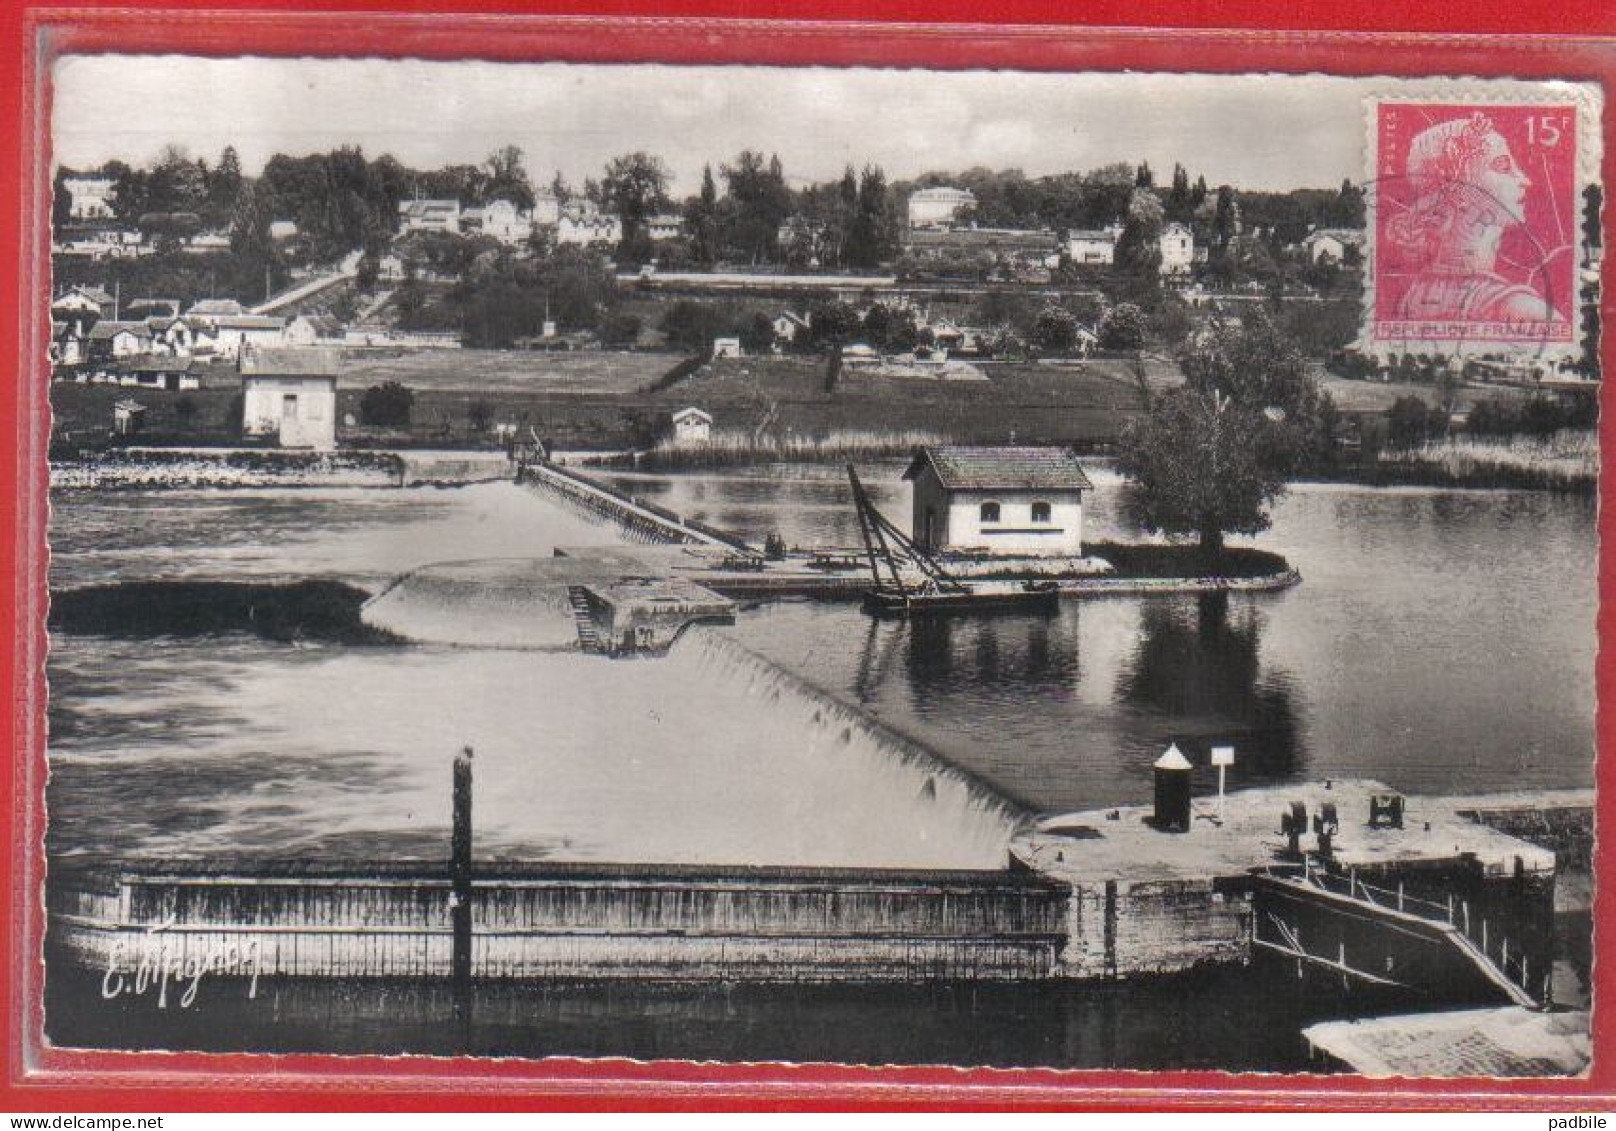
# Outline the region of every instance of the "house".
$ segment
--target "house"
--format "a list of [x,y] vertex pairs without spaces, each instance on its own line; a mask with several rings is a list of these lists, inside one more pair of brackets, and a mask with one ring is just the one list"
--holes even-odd
[[98,319],[112,317],[116,312],[117,302],[114,296],[98,287],[90,286],[75,286],[65,290],[51,301],[51,312],[53,317],[68,321],[87,323]]
[[143,428],[146,408],[138,402],[131,399],[120,399],[113,405],[113,434],[119,436],[131,436],[140,433]]
[[1193,233],[1187,225],[1175,222],[1165,225],[1159,238],[1161,257],[1160,274],[1168,276],[1189,274],[1195,259],[1195,246]]
[[178,317],[181,312],[181,302],[176,299],[148,298],[143,297],[130,300],[124,306],[122,313],[124,318],[150,320],[156,317]]
[[268,234],[272,241],[279,243],[289,241],[296,238],[300,232],[295,221],[287,219],[277,219],[271,221],[268,227]]
[[188,357],[194,349],[194,332],[185,319],[172,316],[157,315],[144,319],[153,339],[153,347],[156,351],[175,356]]
[[242,351],[238,365],[242,380],[244,437],[274,438],[281,447],[330,451],[336,447],[336,393],[338,362],[335,351],[320,349],[266,349],[249,346]]
[[559,222],[562,209],[562,201],[551,190],[537,190],[534,194],[534,204],[530,214],[530,224],[553,226]]
[[1312,232],[1302,241],[1301,245],[1309,261],[1315,264],[1328,260],[1339,265],[1346,260],[1351,249],[1354,255],[1361,251],[1364,235],[1360,229],[1320,228]]
[[232,246],[228,232],[211,231],[199,233],[187,241],[182,250],[191,254],[205,254],[229,251]]
[[940,446],[922,448],[903,476],[913,483],[912,529],[917,544],[930,551],[1017,555],[1082,556],[1082,493],[1093,488],[1076,458],[1065,449],[1052,447],[986,447]]
[[461,207],[458,199],[439,199],[435,200],[408,200],[399,202],[398,207],[400,234],[428,231],[458,234],[461,230]]
[[1067,255],[1071,263],[1078,265],[1108,266],[1114,264],[1116,247],[1121,234],[1121,226],[1113,225],[1103,229],[1074,229],[1067,232]]
[[506,245],[517,245],[527,239],[531,232],[534,220],[531,213],[519,210],[513,202],[505,199],[496,199],[479,209],[469,209],[461,214],[461,230],[475,230]]
[[744,355],[739,337],[730,337],[716,337],[713,341],[712,358],[738,358]]
[[145,321],[127,321],[101,320],[91,327],[87,336],[87,351],[90,358],[97,360],[106,360],[136,356],[150,351],[153,343],[153,336]]
[[284,346],[293,347],[306,347],[322,345],[342,345],[346,339],[345,327],[337,318],[328,314],[299,315],[286,325],[283,337]]
[[776,342],[794,344],[801,340],[807,340],[811,330],[807,317],[787,310],[776,316],[771,322]]
[[102,176],[76,176],[63,178],[63,186],[70,196],[69,216],[75,220],[104,219],[114,216],[111,199],[115,182],[113,178]]
[[659,242],[679,238],[683,233],[683,220],[677,215],[664,214],[650,217],[646,221],[646,234],[650,240]]
[[244,315],[246,311],[239,301],[232,299],[209,299],[195,302],[185,313],[188,319],[199,319],[214,325],[220,317],[236,317]]
[[190,358],[182,358],[154,356],[135,360],[123,368],[124,374],[134,377],[137,387],[157,390],[186,391],[200,388],[200,379]]
[[84,332],[77,322],[53,320],[51,324],[51,343],[49,347],[49,356],[53,365],[62,366],[75,365],[86,359],[86,342]]
[[865,343],[852,343],[843,347],[841,351],[841,359],[844,365],[852,366],[861,365],[879,365],[882,359],[880,354],[877,350]]
[[561,215],[557,228],[556,239],[558,244],[585,246],[593,244],[606,244],[615,245],[621,242],[623,235],[621,219],[616,214],[602,213],[592,208],[569,206]]
[[672,414],[671,421],[671,434],[675,444],[704,444],[709,442],[713,417],[705,411],[692,406],[684,408]]
[[954,223],[961,211],[976,206],[976,197],[968,190],[946,186],[916,190],[909,195],[907,206],[909,228],[944,228]]
[[215,334],[214,351],[221,357],[237,358],[248,348],[279,348],[285,344],[284,334],[286,321],[283,317],[244,314],[237,316],[224,316],[211,320]]

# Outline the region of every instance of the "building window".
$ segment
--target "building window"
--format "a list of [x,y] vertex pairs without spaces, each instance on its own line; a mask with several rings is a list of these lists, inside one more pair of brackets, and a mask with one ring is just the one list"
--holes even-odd
[[980,522],[985,523],[999,523],[1001,519],[1001,508],[999,503],[994,501],[981,503],[980,512]]
[[1038,501],[1031,504],[1031,521],[1035,523],[1049,523],[1052,519],[1052,510],[1050,502]]

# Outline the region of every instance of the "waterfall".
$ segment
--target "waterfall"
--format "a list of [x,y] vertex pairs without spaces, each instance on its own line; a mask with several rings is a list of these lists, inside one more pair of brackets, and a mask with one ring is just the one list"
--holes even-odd
[[360,610],[363,623],[415,642],[490,648],[551,651],[576,649],[578,641],[576,624],[569,601],[566,559],[489,559],[477,561],[436,563],[418,568],[396,579]]
[[747,699],[760,705],[774,727],[802,735],[802,756],[834,765],[860,796],[894,800],[888,812],[895,838],[930,842],[950,838],[949,858],[958,865],[995,868],[1004,866],[1008,841],[1036,815],[914,741],[775,664],[729,636],[706,628],[687,635],[675,651],[694,658],[706,679],[742,688]]
[[509,458],[503,451],[485,452],[400,450],[396,454],[401,464],[400,486],[456,485],[512,479],[513,467]]

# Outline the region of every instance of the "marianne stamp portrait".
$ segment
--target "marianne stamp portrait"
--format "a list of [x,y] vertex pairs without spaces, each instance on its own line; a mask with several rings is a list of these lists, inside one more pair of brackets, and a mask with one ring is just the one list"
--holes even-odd
[[50,60],[50,150],[37,186],[51,254],[35,312],[49,409],[48,718],[38,953],[45,1051],[737,1061],[1578,1079],[1590,1065],[1602,122],[1598,84],[1540,80],[63,53]]

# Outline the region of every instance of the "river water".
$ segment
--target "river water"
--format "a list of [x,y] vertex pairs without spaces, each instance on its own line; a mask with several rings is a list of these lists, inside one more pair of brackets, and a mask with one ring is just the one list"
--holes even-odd
[[[208,855],[443,858],[448,834],[450,757],[464,744],[477,748],[478,852],[485,857],[997,868],[1016,824],[1030,813],[1139,801],[1148,795],[1149,764],[1171,740],[1199,755],[1214,740],[1237,747],[1233,784],[1328,776],[1374,776],[1411,793],[1592,783],[1596,514],[1591,501],[1543,494],[1312,486],[1294,488],[1257,544],[1285,553],[1306,579],[1286,593],[1219,598],[1112,598],[1064,603],[1058,615],[875,623],[847,604],[786,602],[745,609],[734,628],[691,632],[665,660],[621,662],[553,650],[271,642],[246,633],[206,638],[56,635],[51,642],[49,850],[53,857]],[[619,546],[616,530],[562,511],[534,490],[493,482],[465,488],[60,493],[51,518],[53,589],[142,580],[342,579],[377,592],[397,575],[433,562],[549,557],[556,547]],[[1027,1000],[961,1008],[957,999],[799,1000],[785,1015],[752,998],[669,1005],[647,1022],[635,997],[576,1007],[610,1028],[566,1047],[567,1001],[533,1007],[556,1024],[496,1046],[504,1051],[743,1056],[750,1047],[789,1057],[908,1059],[913,1026],[935,1030],[937,1060],[1152,1066],[1208,1062],[1206,1046],[1240,1041],[1242,1016],[1167,1023],[1170,1012],[1197,992],[1179,986],[1169,1005],[1140,990],[1138,1023],[1115,993],[1075,997],[1027,1029]],[[641,496],[756,538],[777,530],[795,544],[857,543],[842,481],[834,469],[810,467],[615,478]],[[402,1047],[434,1048],[431,1024],[414,1041],[382,1024],[318,1025],[275,1037],[272,1017],[252,1047],[370,1047],[390,1031]],[[1089,537],[1135,536],[1119,516],[1117,479],[1101,470],[1087,514]],[[900,465],[862,468],[877,503],[899,522],[908,515]],[[1295,1040],[1267,1041],[1239,1067],[1294,1067]],[[690,1038],[714,1009],[749,1026],[741,1037]],[[1246,985],[1206,988],[1200,1008],[1229,1011],[1252,993]],[[210,1030],[151,1039],[228,1048],[242,1037]],[[847,1011],[872,1021],[864,1040],[847,1045]]]

